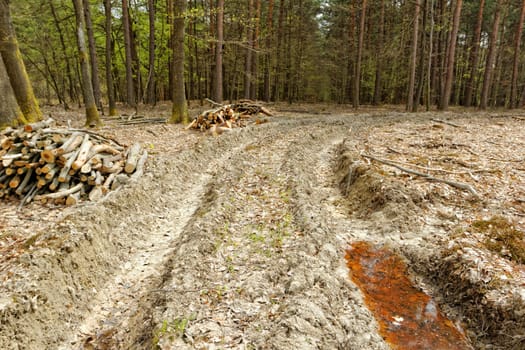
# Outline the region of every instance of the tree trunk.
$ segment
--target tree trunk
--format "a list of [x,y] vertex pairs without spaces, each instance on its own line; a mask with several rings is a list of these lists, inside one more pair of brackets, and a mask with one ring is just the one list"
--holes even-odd
[[89,50],[91,67],[91,77],[96,107],[103,113],[103,109],[101,101],[101,94],[99,74],[97,54],[96,53],[95,39],[91,17],[90,5],[89,0],[83,0],[84,12],[85,18],[86,28],[88,39]]
[[84,99],[86,114],[86,121],[85,126],[93,127],[94,126],[98,126],[102,125],[95,102],[91,80],[89,66],[88,56],[85,39],[84,27],[85,25],[84,20],[82,0],[73,0],[76,20],[77,40],[80,64]]
[[129,13],[128,0],[122,0],[122,18],[124,35],[125,55],[126,77],[126,102],[128,106],[132,107],[136,107],[136,103],[135,92],[132,69],[133,62],[132,60],[131,37],[130,24]]
[[489,97],[493,74],[495,58],[496,58],[496,50],[498,37],[500,17],[501,15],[502,0],[498,0],[496,7],[492,29],[489,41],[489,46],[486,61],[485,71],[480,100],[480,109],[486,109],[488,105],[488,99]]
[[244,96],[245,99],[250,99],[251,86],[252,80],[252,64],[253,50],[254,46],[253,39],[254,35],[253,34],[254,4],[254,0],[249,0],[248,10],[249,14],[248,19],[247,34],[246,57],[245,63]]
[[[66,47],[64,37],[57,14],[55,8],[53,4],[53,0],[49,0],[49,4],[51,12],[53,19],[54,25],[58,34],[60,42],[63,58],[65,62],[66,71],[65,73],[67,77],[68,85],[68,91],[70,100],[74,102],[77,100],[77,96],[73,79],[71,67],[70,60],[68,56]],[[67,102],[64,95],[64,109],[67,110],[69,109]]]
[[26,121],[22,112],[19,107],[15,97],[14,92],[11,86],[10,81],[2,58],[0,55],[0,125],[0,129],[9,126],[14,126],[17,124],[25,124]]
[[422,30],[420,31],[421,39],[419,59],[418,74],[418,79],[417,90],[415,94],[414,104],[412,110],[413,112],[417,112],[423,93],[425,82],[425,66],[426,58],[425,54],[427,45],[427,39],[426,32],[428,16],[428,0],[424,0],[423,5],[422,26]]
[[477,19],[474,35],[472,41],[472,47],[469,56],[469,60],[470,74],[468,79],[466,83],[465,98],[464,105],[469,108],[472,104],[472,99],[475,82],[477,74],[479,55],[480,42],[482,26],[483,22],[483,14],[484,10],[485,0],[480,0],[480,1]]
[[518,68],[519,62],[519,55],[522,31],[525,18],[525,0],[522,1],[520,17],[516,31],[514,46],[513,68],[511,82],[511,91],[510,95],[509,108],[516,108],[518,104],[517,93]]
[[360,103],[359,104],[360,86],[360,78],[361,64],[363,48],[364,37],[367,0],[362,0],[362,7],[360,17],[360,27],[358,45],[356,63],[354,80],[353,103],[353,108],[358,108]]
[[156,0],[148,0],[149,20],[149,66],[148,70],[147,93],[147,103],[154,105],[156,102],[155,83],[155,22]]
[[107,91],[109,107],[109,116],[116,116],[117,114],[112,73],[112,40],[111,36],[112,32],[112,21],[111,0],[104,0],[105,12],[105,28],[106,32],[105,43],[106,73],[106,77]]
[[224,3],[224,0],[218,0],[217,3],[216,23],[217,37],[217,43],[215,49],[215,63],[214,96],[214,100],[220,104],[223,100],[223,71],[222,67],[223,63],[223,47],[224,43],[223,34]]
[[258,98],[258,56],[259,46],[260,28],[261,6],[261,0],[256,0],[255,9],[255,21],[254,26],[253,37],[252,41],[253,45],[252,61],[251,70],[250,98],[254,100]]
[[382,55],[384,42],[384,36],[385,14],[385,5],[384,0],[381,0],[380,7],[379,30],[377,44],[376,69],[374,89],[374,93],[373,104],[378,106],[381,102],[382,98],[382,63],[383,59]]
[[27,122],[33,122],[42,119],[42,114],[39,107],[23,62],[14,30],[11,20],[8,0],[0,0],[0,52],[13,90],[19,107],[23,114]]
[[184,73],[184,43],[185,21],[186,0],[174,0],[174,35],[173,66],[172,70],[174,87],[172,114],[170,120],[171,123],[177,123],[182,122],[186,124],[189,120],[188,111],[185,94]]
[[275,61],[275,79],[274,83],[272,96],[274,101],[279,101],[281,98],[280,91],[282,68],[283,64],[282,59],[282,52],[284,37],[284,23],[285,5],[285,1],[281,0],[279,6],[279,11],[277,33],[277,41],[276,46],[277,58]]
[[414,101],[415,81],[417,61],[418,43],[419,27],[420,0],[416,0],[415,4],[414,15],[414,19],[413,32],[411,53],[410,68],[409,87],[406,110],[410,112],[415,112],[414,107]]
[[462,6],[462,0],[456,0],[456,4],[453,17],[452,32],[451,30],[448,50],[448,54],[446,68],[446,75],[443,93],[442,93],[440,102],[439,107],[440,110],[447,110],[448,108],[451,94],[454,75],[455,54],[457,37],[459,28],[460,17]]
[[426,98],[426,111],[430,110],[431,99],[432,77],[433,48],[434,24],[435,26],[434,17],[434,0],[430,0],[430,9],[429,13],[430,23],[429,46],[427,72]]
[[263,96],[265,101],[270,101],[271,95],[270,73],[270,69],[272,60],[272,49],[273,27],[273,18],[274,0],[269,0],[268,3],[267,26],[266,41],[265,45],[266,53],[264,59],[264,92]]

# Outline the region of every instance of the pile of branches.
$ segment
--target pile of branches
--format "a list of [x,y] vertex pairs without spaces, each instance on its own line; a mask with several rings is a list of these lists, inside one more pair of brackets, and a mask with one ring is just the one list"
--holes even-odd
[[271,117],[273,115],[264,107],[251,101],[241,101],[237,103],[226,105],[218,105],[218,107],[203,112],[199,115],[188,125],[187,129],[194,129],[204,131],[209,130],[213,132],[222,133],[220,132],[230,130],[233,128],[246,126],[246,120],[252,116],[261,113]]
[[142,175],[147,153],[138,143],[128,148],[99,134],[79,129],[64,129],[54,127],[54,120],[50,119],[16,128],[8,128],[0,133],[0,198],[21,200],[21,206],[34,200],[49,203],[72,205],[82,198],[98,200],[110,190],[118,186]]

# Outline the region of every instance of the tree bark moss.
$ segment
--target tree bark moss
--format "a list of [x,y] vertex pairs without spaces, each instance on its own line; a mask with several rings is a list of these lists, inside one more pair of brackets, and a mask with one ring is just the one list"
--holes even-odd
[[30,82],[18,45],[11,20],[8,1],[6,0],[0,0],[0,53],[2,57],[5,68],[9,77],[10,83],[20,109],[24,116],[25,122],[33,122],[42,119],[42,114],[39,107]]

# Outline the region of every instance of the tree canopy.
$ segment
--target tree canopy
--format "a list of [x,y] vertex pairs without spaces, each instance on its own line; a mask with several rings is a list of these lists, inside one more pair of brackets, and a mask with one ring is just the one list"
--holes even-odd
[[[98,68],[90,71],[95,90],[100,89],[102,102],[106,105],[112,100],[133,105],[173,99],[174,89],[183,90],[187,100],[201,100],[215,96],[219,90],[224,100],[235,100],[244,98],[291,102],[326,102],[364,104],[409,104],[414,111],[420,106],[472,105],[484,108],[502,106],[512,108],[525,104],[525,60],[521,51],[524,2],[497,0],[426,0],[414,1],[358,0],[229,0],[221,4],[216,0],[183,0],[185,9],[181,23],[175,10],[180,7],[180,1],[134,0],[83,0],[92,28],[85,32],[92,41],[90,64],[98,61]],[[69,105],[84,103],[81,57],[78,53],[74,6],[72,0],[16,0],[10,6],[23,57],[37,97],[48,103],[61,103],[66,109]],[[184,57],[182,74],[172,74],[176,69],[174,62]],[[184,32],[182,47],[176,37]],[[174,54],[174,50],[183,50],[183,56]],[[178,31],[180,25],[186,26],[183,32]]]

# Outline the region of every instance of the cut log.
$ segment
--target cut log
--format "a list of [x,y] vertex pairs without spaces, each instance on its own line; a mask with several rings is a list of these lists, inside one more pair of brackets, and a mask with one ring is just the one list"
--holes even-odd
[[65,203],[67,206],[71,206],[77,204],[80,199],[81,190],[72,194],[68,195],[66,200]]
[[109,167],[104,165],[101,166],[99,170],[104,173],[110,174],[113,173],[117,173],[117,174],[123,171],[124,170],[122,161],[118,162],[113,163],[113,165]]
[[48,163],[55,163],[56,151],[57,150],[51,149],[46,149],[42,151],[41,151],[40,155],[42,159],[43,159]]
[[49,181],[49,180],[53,180],[56,174],[59,170],[58,166],[55,166],[49,170],[45,175],[45,179]]
[[78,183],[78,184],[66,190],[59,191],[54,193],[43,194],[41,195],[35,196],[35,200],[39,200],[44,198],[53,199],[61,198],[66,197],[71,194],[75,193],[81,190],[84,185],[83,183]]
[[9,187],[14,189],[18,187],[19,186],[21,181],[21,177],[19,175],[15,175],[9,182]]
[[66,182],[70,179],[69,171],[71,167],[71,166],[77,157],[79,150],[77,150],[70,155],[61,171],[60,171],[58,179],[60,183]]
[[59,180],[58,176],[57,175],[49,185],[49,190],[53,192],[57,189],[60,183]]
[[81,168],[87,160],[92,144],[93,143],[89,140],[89,136],[90,135],[86,134],[82,143],[79,149],[78,155],[76,159],[73,163],[71,167],[72,169],[77,170]]
[[[80,199],[84,190],[93,198],[98,198],[107,193],[117,174],[121,174],[118,183],[124,183],[130,180],[133,172],[133,179],[143,175],[147,152],[141,153],[139,144],[127,149],[114,140],[90,131],[75,129],[57,129],[52,127],[53,120],[49,119],[44,121],[30,124],[16,129],[8,128],[0,132],[0,197],[7,199],[20,198],[22,206],[35,198],[44,203],[61,203],[72,205]],[[81,186],[81,191],[71,191],[77,186]],[[125,172],[124,168],[127,164],[129,173]],[[221,114],[213,120],[223,118]],[[56,193],[60,194],[49,196]]]
[[102,187],[103,186],[94,186],[90,192],[89,195],[89,199],[92,201],[97,201],[101,199],[103,197],[104,193]]
[[62,155],[71,152],[77,148],[82,142],[84,138],[80,132],[75,132],[63,143],[61,147],[59,147],[56,151],[56,155]]
[[141,147],[139,143],[134,143],[136,144],[133,144],[129,151],[127,159],[124,167],[124,171],[129,174],[134,172],[136,168],[140,153]]
[[28,169],[23,180],[20,184],[16,190],[17,195],[21,195],[27,192],[31,186],[31,185],[29,182],[31,177],[34,170],[35,169],[29,168],[31,169]]
[[55,123],[54,119],[50,118],[46,119],[48,120],[41,121],[34,123],[24,125],[23,130],[28,133],[34,131],[36,131],[44,128],[48,128],[54,125]]
[[142,155],[139,159],[137,163],[137,165],[135,171],[131,176],[132,179],[135,180],[143,176],[144,168],[148,155],[148,154],[146,150],[144,150]]

